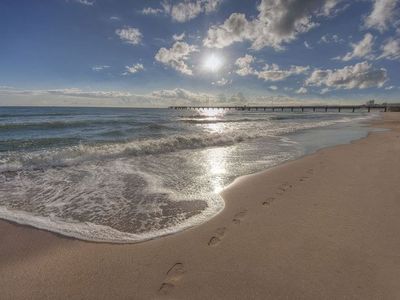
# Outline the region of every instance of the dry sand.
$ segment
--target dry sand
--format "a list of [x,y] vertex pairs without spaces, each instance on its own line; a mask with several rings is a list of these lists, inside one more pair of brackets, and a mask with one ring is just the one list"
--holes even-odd
[[353,143],[322,150],[314,154],[261,173],[241,178],[222,193],[227,205],[222,213],[205,224],[178,234],[139,244],[127,245],[97,244],[62,237],[52,233],[0,221],[0,299],[118,299],[334,299],[400,299],[400,114],[388,113],[380,125],[394,130],[371,134],[366,138]]

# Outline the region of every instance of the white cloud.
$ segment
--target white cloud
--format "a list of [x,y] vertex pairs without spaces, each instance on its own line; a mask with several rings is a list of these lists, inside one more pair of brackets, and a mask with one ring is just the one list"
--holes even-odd
[[196,17],[202,12],[202,7],[200,1],[197,1],[193,2],[182,2],[175,5],[172,5],[171,8],[170,12],[172,19],[178,22],[185,22],[195,18]]
[[364,23],[365,28],[373,28],[378,30],[382,32],[386,31],[390,26],[397,26],[399,23],[399,0],[373,0],[373,8],[370,14],[365,18]]
[[76,88],[72,88],[45,90],[20,90],[12,87],[0,86],[0,105],[55,105],[63,106],[67,105],[82,106],[119,106],[160,107],[171,105],[204,105],[224,102],[241,101],[245,100],[243,94],[239,93],[228,97],[222,94],[217,96],[213,94],[191,91],[181,88],[158,90],[143,94],[139,94],[123,91],[87,91]]
[[269,95],[267,96],[258,96],[251,100],[255,101],[251,104],[254,105],[267,105],[265,104],[274,105],[298,105],[315,104],[319,104],[322,102],[318,100],[310,100],[294,98],[284,95]]
[[359,58],[373,59],[374,57],[372,54],[374,42],[374,38],[371,33],[366,33],[363,39],[358,43],[351,43],[352,51],[347,53],[344,57],[341,58],[341,60],[346,61],[348,61],[352,59]]
[[193,71],[189,67],[187,64],[187,60],[189,59],[190,54],[194,52],[198,52],[198,48],[196,46],[187,44],[186,42],[177,41],[173,44],[172,48],[168,49],[163,47],[156,53],[155,59],[160,62],[171,67],[180,72],[187,75],[193,75]]
[[378,59],[379,59],[400,60],[400,38],[389,38],[381,47],[382,52]]
[[246,54],[245,56],[241,57],[236,60],[235,65],[238,67],[236,71],[235,71],[238,75],[243,76],[251,75],[255,74],[255,70],[251,67],[251,65],[254,61],[255,60],[253,56]]
[[322,95],[327,93],[331,91],[329,88],[323,88],[322,90],[321,88],[320,94],[322,94]]
[[336,6],[341,1],[335,0],[300,0],[296,1],[276,0],[262,0],[258,8],[259,14],[254,20],[248,20],[244,14],[238,13],[233,13],[222,25],[212,26],[208,30],[206,38],[202,41],[206,47],[222,48],[228,46],[235,42],[249,41],[252,43],[251,48],[257,50],[261,49],[267,46],[277,49],[283,49],[282,44],[292,41],[300,34],[308,31],[318,24],[312,20],[316,16],[328,16],[334,11]]
[[[346,3],[345,1],[341,0],[329,0],[325,2],[325,3],[320,14],[318,14],[324,16],[329,17],[333,17],[345,10],[350,6],[350,3]],[[342,6],[338,6],[339,2],[343,2]]]
[[[29,106],[70,106],[121,107],[165,107],[171,105],[217,105],[221,104],[246,105],[285,104],[301,104],[342,103],[351,101],[348,97],[341,99],[336,97],[330,98],[325,97],[317,98],[310,96],[305,99],[299,99],[293,98],[283,95],[265,95],[259,96],[255,95],[246,97],[240,92],[233,94],[227,94],[221,93],[217,95],[213,94],[187,90],[179,88],[175,89],[148,92],[140,94],[124,91],[101,91],[96,90],[88,91],[73,88],[46,90],[20,90],[15,88],[2,86],[0,89],[0,105],[9,105],[16,106],[20,105]],[[365,103],[365,96],[364,95],[351,99],[354,101]],[[381,98],[386,101],[391,102],[396,102],[398,98]],[[393,94],[393,92],[384,91],[385,95]],[[398,87],[394,87],[397,92]]]
[[210,94],[194,92],[179,88],[174,88],[176,89],[153,91],[150,95],[154,97],[160,99],[167,100],[170,102],[177,102],[183,104],[189,104],[194,105],[199,104],[203,104],[211,100],[215,101],[215,96]]
[[122,74],[125,75],[134,74],[141,71],[145,70],[144,65],[140,63],[136,63],[131,66],[125,66],[126,71]]
[[144,15],[157,15],[163,13],[163,9],[158,8],[146,7],[147,8],[143,8],[141,12]]
[[219,80],[211,83],[214,85],[221,86],[223,86],[228,85],[232,83],[232,80],[224,79],[226,78],[222,78]]
[[128,92],[114,91],[84,91],[80,89],[76,88],[55,89],[43,90],[21,90],[13,88],[9,88],[5,89],[0,88],[1,95],[7,93],[10,95],[15,94],[32,96],[53,95],[71,96],[82,97],[110,98],[124,97],[128,96],[132,96],[133,94]]
[[156,15],[163,14],[171,16],[174,21],[183,23],[191,20],[195,18],[202,13],[208,14],[213,12],[217,10],[222,1],[223,0],[186,0],[178,3],[174,3],[168,0],[166,0],[161,3],[162,8],[158,8],[146,7],[140,12],[145,15]]
[[98,66],[94,66],[93,65],[92,70],[98,72],[102,71],[111,67],[112,66],[104,65],[96,65]]
[[341,38],[336,34],[331,35],[329,34],[324,34],[319,41],[319,43],[327,43],[325,44],[334,43],[343,43],[344,41],[345,40]]
[[245,40],[254,40],[255,29],[252,23],[248,22],[244,14],[238,13],[234,13],[221,25],[217,26],[213,26],[209,29],[207,33],[207,37],[203,40],[203,44],[208,47],[213,48],[223,48],[230,45],[235,42],[241,42]]
[[210,13],[216,11],[219,7],[219,5],[224,1],[222,0],[205,0],[207,1],[203,1],[204,5],[204,9],[205,13]]
[[379,69],[375,69],[366,61],[351,66],[347,66],[341,69],[336,69],[332,70],[328,69],[324,70],[318,69],[314,70],[310,76],[305,82],[305,85],[310,86],[323,86],[332,89],[361,89],[375,87],[382,87],[388,78],[386,69],[383,68]]
[[266,64],[261,71],[256,72],[257,77],[266,81],[280,81],[285,79],[291,76],[295,75],[306,74],[309,69],[309,67],[297,66],[292,66],[288,69],[280,69],[279,65],[273,64],[270,65]]
[[278,90],[278,87],[274,85],[269,86],[269,90],[270,89],[274,91]]
[[115,32],[120,38],[122,40],[129,44],[135,45],[140,43],[142,38],[142,34],[139,30],[139,29],[132,27],[124,27],[126,28],[117,29]]
[[237,66],[236,73],[241,76],[254,75],[263,80],[268,81],[278,81],[283,80],[289,77],[294,75],[305,74],[309,69],[309,67],[297,66],[292,66],[288,69],[281,69],[278,65],[274,64],[269,65],[267,64],[260,70],[256,70],[251,66],[255,60],[253,56],[246,54],[245,56],[241,57],[236,60],[235,65]]
[[95,0],[75,0],[75,2],[88,6],[93,6],[95,2]]
[[74,96],[81,97],[87,97],[106,98],[111,98],[122,97],[131,96],[132,94],[128,92],[112,91],[84,91],[80,89],[74,88],[69,88],[65,89],[57,89],[42,91],[43,92],[54,95]]
[[176,41],[180,41],[184,39],[185,37],[185,32],[181,33],[183,34],[177,35],[179,34],[174,34],[173,36],[173,40]]
[[308,92],[307,88],[303,87],[301,87],[295,92],[298,94],[306,94]]
[[70,106],[106,106],[125,107],[129,106],[138,107],[160,107],[171,105],[205,105],[209,103],[218,101],[218,97],[212,94],[194,92],[183,89],[178,89],[156,91],[143,94],[139,94],[123,91],[87,91],[76,88],[72,88],[45,90],[22,90],[6,87],[0,87],[0,105],[21,105]]
[[313,47],[306,41],[304,41],[304,46],[308,49],[313,49]]

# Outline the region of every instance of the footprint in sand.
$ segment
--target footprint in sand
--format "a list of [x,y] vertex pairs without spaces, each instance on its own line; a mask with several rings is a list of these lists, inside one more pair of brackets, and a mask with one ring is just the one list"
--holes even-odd
[[292,188],[292,185],[288,182],[286,182],[282,184],[282,187],[287,188]]
[[247,210],[244,210],[234,215],[234,217],[232,221],[235,224],[240,224],[242,219],[246,216],[247,212]]
[[277,188],[279,189],[278,190],[282,193],[286,191],[286,188],[285,188],[281,186]]
[[284,192],[289,189],[292,188],[292,185],[287,182],[284,183],[278,187],[278,190],[282,192]]
[[263,203],[262,201],[262,205],[265,206],[265,207],[270,205],[275,199],[274,197],[268,197]]
[[311,174],[310,175],[314,173],[314,170],[312,169],[308,169],[307,172],[307,174]]
[[275,193],[278,195],[283,195],[285,191],[286,192],[289,189],[293,187],[294,186],[287,182],[286,182],[282,184],[278,187],[278,191]]
[[307,176],[301,176],[303,177],[299,178],[299,181],[304,181],[310,177]]
[[177,263],[174,265],[167,271],[165,280],[164,281],[161,285],[159,289],[159,293],[166,294],[175,287],[177,283],[181,280],[185,272],[185,269],[183,264],[181,263]]
[[222,239],[225,234],[226,230],[226,228],[224,227],[220,227],[222,228],[219,228],[215,231],[213,236],[211,238],[208,243],[209,246],[214,246],[221,242]]

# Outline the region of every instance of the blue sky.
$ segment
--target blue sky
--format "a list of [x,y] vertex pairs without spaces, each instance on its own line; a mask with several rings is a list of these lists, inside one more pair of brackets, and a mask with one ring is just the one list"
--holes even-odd
[[364,102],[369,99],[391,102],[400,102],[400,4],[398,0],[269,0],[247,1],[221,0],[151,0],[145,1],[117,0],[2,0],[0,4],[0,105],[32,105],[159,106],[174,104],[249,104],[338,102],[343,103]]

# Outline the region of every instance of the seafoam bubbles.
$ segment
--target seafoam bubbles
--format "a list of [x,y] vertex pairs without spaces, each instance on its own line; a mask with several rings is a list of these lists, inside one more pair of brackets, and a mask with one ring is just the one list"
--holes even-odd
[[[298,156],[296,146],[287,139],[280,139],[286,134],[306,129],[326,126],[356,119],[345,115],[314,115],[310,117],[298,115],[272,115],[264,118],[259,114],[245,114],[238,116],[220,116],[206,119],[207,122],[181,122],[182,132],[178,134],[102,144],[88,144],[76,146],[49,148],[43,150],[5,153],[1,155],[2,168],[0,175],[0,217],[86,240],[112,242],[136,242],[176,232],[204,222],[214,216],[223,209],[224,203],[218,193],[237,177],[269,167]],[[203,121],[203,117],[193,119]]]
[[171,190],[160,181],[155,174],[158,170],[150,169],[149,173],[139,170],[140,164],[128,159],[118,159],[104,163],[88,163],[77,166],[1,173],[0,192],[5,198],[0,199],[1,215],[5,218],[86,240],[114,242],[135,242],[178,231],[203,222],[223,208],[223,201],[219,199],[208,202],[207,195],[193,195],[184,191],[180,193]]

